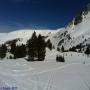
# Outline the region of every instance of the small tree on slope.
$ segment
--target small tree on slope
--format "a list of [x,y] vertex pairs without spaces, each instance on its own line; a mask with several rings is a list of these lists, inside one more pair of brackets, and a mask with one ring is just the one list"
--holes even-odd
[[56,62],[65,62],[64,56],[58,55],[56,57]]

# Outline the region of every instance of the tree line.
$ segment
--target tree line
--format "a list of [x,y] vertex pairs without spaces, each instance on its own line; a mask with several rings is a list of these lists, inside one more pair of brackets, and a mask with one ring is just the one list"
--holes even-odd
[[[0,48],[0,58],[2,59],[6,57],[6,53],[8,53],[8,52],[14,55],[12,56],[14,57],[10,56],[10,59],[14,58],[13,59],[28,57],[26,59],[29,61],[37,61],[35,60],[39,61],[43,61],[45,59],[46,51],[46,47],[50,49],[51,51],[53,47],[51,42],[49,38],[46,42],[45,39],[45,37],[40,34],[39,34],[37,37],[36,32],[34,32],[31,37],[27,42],[26,45],[22,44],[23,45],[17,45],[15,44],[17,43],[12,41],[8,46],[6,44],[1,45]],[[9,46],[10,46],[9,50],[8,47]]]

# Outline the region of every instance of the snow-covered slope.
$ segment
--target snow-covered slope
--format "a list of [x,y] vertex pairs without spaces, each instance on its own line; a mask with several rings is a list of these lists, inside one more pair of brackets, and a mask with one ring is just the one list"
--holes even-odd
[[21,39],[16,43],[24,43],[24,45],[27,41],[32,35],[34,31],[35,31],[37,35],[41,34],[43,36],[49,36],[49,35],[54,33],[56,31],[46,30],[31,30],[27,29],[29,30],[19,30],[8,33],[0,33],[0,44],[4,43],[8,41],[10,41],[16,39]]
[[[64,63],[55,62],[55,59],[49,60],[51,58],[49,58],[43,62],[27,62],[26,60],[22,59],[13,60],[5,59],[0,61],[0,84],[1,88],[4,87],[9,87],[11,88],[14,87],[18,88],[13,90],[89,90],[90,86],[90,58],[86,58],[88,57],[81,55],[83,54],[70,52],[69,53],[64,53],[66,62]],[[83,63],[84,61],[85,63],[85,64]],[[67,54],[67,56],[65,55]],[[71,55],[72,53],[72,57]]]
[[87,43],[90,44],[90,11],[87,12],[87,14],[85,14],[85,11],[83,11],[80,17],[82,18],[82,21],[80,22],[76,25],[75,24],[75,17],[73,20],[66,28],[64,28],[53,35],[55,36],[52,37],[53,43],[54,45],[60,47],[63,45],[65,48],[65,49],[69,49],[71,47],[79,45],[81,43],[86,45]]

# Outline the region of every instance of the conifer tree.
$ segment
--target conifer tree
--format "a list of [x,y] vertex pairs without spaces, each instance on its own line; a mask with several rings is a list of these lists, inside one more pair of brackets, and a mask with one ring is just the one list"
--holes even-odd
[[5,58],[7,52],[7,48],[5,44],[2,44],[0,47],[0,57],[1,59]]
[[37,38],[36,33],[35,31],[32,35],[32,36],[27,42],[27,51],[28,57],[28,61],[36,61],[34,60],[43,61],[45,59],[46,47],[46,43],[44,39],[46,39],[42,36],[40,34]]
[[63,53],[64,51],[64,47],[62,45],[61,50]]
[[52,49],[52,44],[49,38],[47,42],[46,41],[46,45],[51,51]]
[[16,49],[14,54],[15,58],[22,58],[26,56],[26,49],[25,45],[21,44],[23,45],[19,46],[17,44]]
[[85,55],[86,53],[88,57],[90,54],[90,48],[88,47],[87,46],[85,53]]
[[37,46],[38,50],[37,48],[38,52],[38,60],[43,61],[45,58],[46,48],[46,44],[44,39],[40,34],[38,37],[37,44],[38,48]]
[[64,56],[58,55],[56,57],[56,62],[65,62],[65,60]]
[[34,61],[34,57],[38,56],[37,55],[37,38],[36,33],[35,31],[32,35],[32,37],[28,40],[27,45],[28,50],[27,53],[29,57],[29,61],[30,60]]
[[11,47],[10,51],[14,56],[14,58],[16,58],[16,54],[15,56],[16,50],[16,43],[14,41],[12,44],[11,42]]

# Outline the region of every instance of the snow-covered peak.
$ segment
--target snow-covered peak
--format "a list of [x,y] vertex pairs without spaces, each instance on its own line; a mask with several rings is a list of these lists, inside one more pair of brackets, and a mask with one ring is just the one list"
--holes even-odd
[[81,43],[82,43],[86,40],[89,40],[90,42],[90,12],[89,10],[86,14],[85,12],[87,11],[83,11],[75,17],[72,21],[72,22],[69,23],[66,28],[61,29],[63,30],[57,30],[59,31],[55,34],[54,35],[52,38],[53,38],[53,42],[55,43],[52,43],[58,47],[64,46],[66,48],[64,49],[69,49],[71,47],[76,46]]

